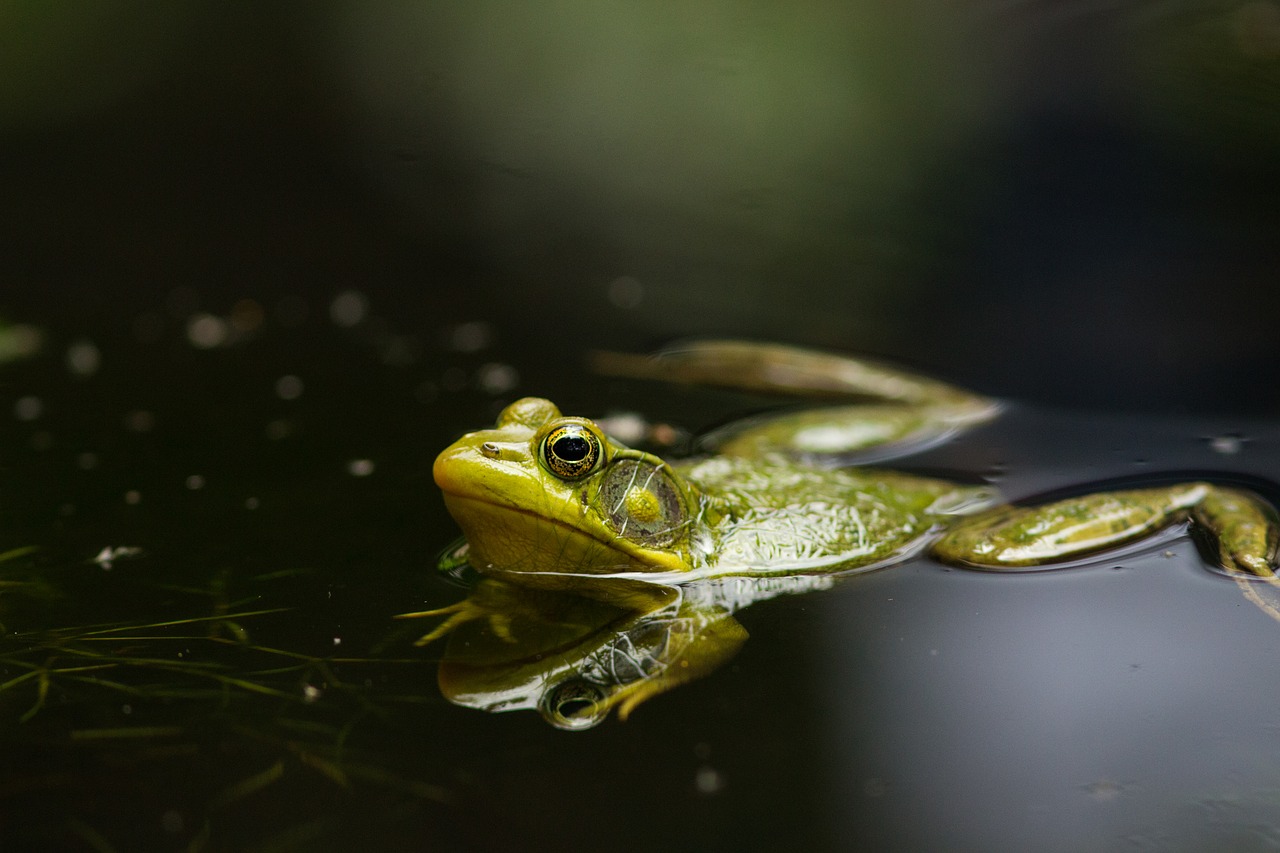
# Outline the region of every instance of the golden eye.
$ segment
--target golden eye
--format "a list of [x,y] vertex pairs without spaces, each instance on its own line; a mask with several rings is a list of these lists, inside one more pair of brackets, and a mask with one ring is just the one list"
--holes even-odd
[[584,425],[570,423],[554,429],[544,438],[541,454],[544,465],[554,475],[565,480],[580,479],[593,471],[601,457],[601,445],[599,439],[591,429]]

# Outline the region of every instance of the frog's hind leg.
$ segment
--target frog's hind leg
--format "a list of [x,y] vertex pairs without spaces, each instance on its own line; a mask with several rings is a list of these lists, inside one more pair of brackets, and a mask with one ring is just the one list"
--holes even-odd
[[846,402],[858,405],[770,416],[739,423],[730,430],[707,437],[707,444],[723,455],[758,455],[764,451],[836,456],[890,443],[916,446],[992,419],[1000,411],[998,402],[936,380],[859,358],[774,344],[709,340],[695,341],[648,356],[604,352],[593,354],[594,370],[609,375],[662,380]]
[[1024,507],[1002,506],[962,520],[932,546],[933,555],[944,562],[977,569],[1014,571],[1069,560],[1138,540],[1173,523],[1190,520],[1195,531],[1211,544],[1219,566],[1235,579],[1247,598],[1270,616],[1280,622],[1280,609],[1264,600],[1251,580],[1280,587],[1274,568],[1280,532],[1275,511],[1266,501],[1249,492],[1199,482],[1166,487],[1091,494],[1040,506]]

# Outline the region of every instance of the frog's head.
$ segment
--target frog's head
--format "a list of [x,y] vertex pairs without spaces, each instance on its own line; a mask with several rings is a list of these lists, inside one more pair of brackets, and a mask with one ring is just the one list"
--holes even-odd
[[608,438],[593,421],[579,417],[564,417],[548,399],[526,398],[514,402],[500,413],[495,428],[467,434],[441,453],[434,463],[434,479],[444,493],[446,505],[468,539],[472,566],[483,573],[499,572],[528,584],[563,589],[565,575],[683,571],[692,567],[691,534],[700,504],[697,493],[658,457],[628,448]]

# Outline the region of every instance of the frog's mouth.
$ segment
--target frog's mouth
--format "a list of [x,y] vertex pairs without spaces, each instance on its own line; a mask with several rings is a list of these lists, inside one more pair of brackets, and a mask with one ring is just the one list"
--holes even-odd
[[598,534],[589,528],[595,521],[585,512],[572,521],[473,494],[444,491],[446,507],[462,529],[470,545],[473,557],[491,569],[510,572],[561,574],[613,574],[627,572],[661,572],[682,571],[686,568],[677,553],[645,549],[603,530]]
[[633,541],[619,537],[583,499],[586,482],[568,483],[541,479],[533,473],[540,471],[526,441],[487,442],[477,447],[475,433],[448,448],[438,456],[433,467],[433,478],[444,494],[446,506],[464,532],[476,561],[496,571],[557,574],[608,574],[624,572],[684,572],[687,568],[678,552],[646,548]]

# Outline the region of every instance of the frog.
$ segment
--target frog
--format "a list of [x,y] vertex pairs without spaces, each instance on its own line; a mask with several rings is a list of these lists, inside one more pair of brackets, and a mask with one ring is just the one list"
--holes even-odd
[[[589,417],[565,415],[548,399],[527,396],[504,407],[493,427],[464,435],[437,456],[432,474],[464,539],[446,562],[473,570],[479,580],[465,601],[401,616],[445,618],[420,644],[460,631],[470,633],[458,648],[478,646],[476,630],[513,649],[480,665],[460,652],[442,662],[441,685],[456,702],[494,710],[534,707],[561,729],[593,726],[615,709],[623,720],[643,702],[715,670],[735,653],[747,636],[734,614],[760,599],[828,587],[835,579],[897,565],[920,555],[949,566],[989,572],[1015,572],[1078,564],[1183,523],[1212,551],[1212,568],[1236,580],[1248,599],[1278,620],[1280,611],[1260,596],[1254,582],[1274,585],[1280,526],[1273,505],[1252,491],[1203,480],[1097,491],[1031,505],[1006,503],[990,483],[967,483],[894,470],[879,463],[934,445],[998,417],[1005,406],[997,400],[870,359],[777,344],[705,339],[646,356],[597,352],[592,365],[602,374],[799,396],[823,403],[746,418],[707,434],[688,458],[667,458],[626,445]],[[523,657],[514,650],[523,640],[557,649]]]

